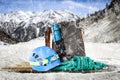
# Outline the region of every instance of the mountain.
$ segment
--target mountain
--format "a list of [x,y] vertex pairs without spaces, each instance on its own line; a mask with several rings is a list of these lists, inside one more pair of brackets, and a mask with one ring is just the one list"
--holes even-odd
[[17,43],[20,41],[18,41],[14,38],[12,38],[8,35],[5,33],[1,31],[0,32],[0,45],[4,45]]
[[80,17],[68,11],[62,10],[64,11],[55,11],[51,10],[47,11],[46,9],[46,11],[35,13],[37,12],[29,12],[17,11],[8,13],[0,14],[0,32],[4,32],[5,34],[9,36],[9,38],[16,39],[16,41],[28,41],[34,38],[41,36],[43,36],[47,27],[49,27],[54,23],[58,23],[66,21],[68,22],[73,21],[77,21],[75,20],[80,19]]
[[[81,19],[80,17],[76,15],[71,12],[67,11],[58,11],[48,10],[41,12],[29,12],[17,11],[8,13],[0,14],[0,32],[5,32],[2,34],[5,34],[10,37],[9,38],[8,41],[12,39],[13,41],[13,39],[17,42],[21,42],[28,41],[34,38],[36,38],[40,36],[44,36],[44,34],[46,30],[46,28],[51,26],[54,23],[58,23],[63,25],[61,26],[68,26],[73,20],[75,23],[76,28],[83,28],[84,34],[83,33],[84,41],[95,42],[109,43],[114,42],[120,42],[120,0],[111,0],[111,2],[110,4],[106,4],[106,8],[102,10],[96,11],[96,12],[92,14],[88,14],[87,17]],[[2,40],[1,38],[0,40]]]
[[88,15],[86,18],[81,19],[81,20],[79,24],[84,28],[84,39],[85,41],[94,42],[102,42],[107,43],[116,42],[120,42],[120,0],[112,0],[110,4],[106,4],[106,8],[97,12],[96,12],[93,14]]

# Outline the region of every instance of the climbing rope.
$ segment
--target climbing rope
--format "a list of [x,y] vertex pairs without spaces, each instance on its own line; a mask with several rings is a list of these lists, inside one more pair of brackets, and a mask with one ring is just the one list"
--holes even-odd
[[108,66],[106,64],[99,62],[95,62],[91,59],[88,57],[74,56],[75,57],[71,58],[71,60],[64,62],[62,62],[60,66],[58,66],[52,70],[59,71],[76,71],[89,70],[96,70],[97,69],[98,70],[103,69],[101,68]]

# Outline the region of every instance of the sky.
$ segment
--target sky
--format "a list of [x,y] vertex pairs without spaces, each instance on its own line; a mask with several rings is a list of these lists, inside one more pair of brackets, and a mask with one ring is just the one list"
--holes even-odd
[[109,4],[111,0],[0,0],[0,13],[7,13],[13,11],[27,11],[38,12],[46,10],[67,10],[73,12],[75,14],[82,16],[84,16],[91,13],[95,13],[94,12],[105,8],[107,2]]

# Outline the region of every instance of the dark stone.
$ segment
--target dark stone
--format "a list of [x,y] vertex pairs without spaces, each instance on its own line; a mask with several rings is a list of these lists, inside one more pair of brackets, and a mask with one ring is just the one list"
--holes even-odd
[[75,26],[77,25],[73,22],[62,22],[61,24],[60,22],[61,28],[61,30],[64,42],[65,46],[66,52],[67,55],[72,57],[72,56],[76,55],[81,56],[85,56],[84,44],[82,36],[82,33],[80,28],[76,28],[79,26]]

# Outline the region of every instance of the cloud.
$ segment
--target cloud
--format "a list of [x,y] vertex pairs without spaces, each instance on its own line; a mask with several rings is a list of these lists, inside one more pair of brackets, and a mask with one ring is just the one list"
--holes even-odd
[[87,9],[87,10],[91,11],[95,11],[100,10],[96,7],[95,7],[87,5],[84,4],[79,2],[80,3],[73,1],[66,0],[62,1],[62,4],[67,5],[68,5],[70,9],[81,8]]
[[80,15],[85,15],[89,14],[94,13],[94,12],[104,8],[105,4],[103,2],[107,0],[102,1],[100,0],[0,0],[0,13],[4,13],[12,11],[20,10],[27,11],[33,11],[38,12],[40,11],[52,9],[53,10],[67,10],[75,13],[76,14],[82,16]]

